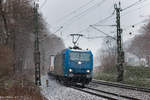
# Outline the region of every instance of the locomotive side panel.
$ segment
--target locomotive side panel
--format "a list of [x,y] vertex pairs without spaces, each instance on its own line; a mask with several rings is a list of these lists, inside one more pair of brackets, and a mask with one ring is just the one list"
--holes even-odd
[[59,76],[64,76],[64,68],[63,59],[63,55],[61,54],[57,54],[59,55],[56,55],[54,63],[54,73]]

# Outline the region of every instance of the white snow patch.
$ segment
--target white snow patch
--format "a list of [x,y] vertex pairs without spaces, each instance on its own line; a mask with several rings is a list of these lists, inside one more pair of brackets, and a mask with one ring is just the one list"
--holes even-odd
[[[98,97],[85,93],[82,92],[68,87],[66,87],[60,84],[53,79],[52,79],[47,76],[42,76],[42,87],[41,85],[42,90],[42,94],[49,100],[107,100],[99,97]],[[46,84],[46,80],[48,80],[49,84],[47,88]]]

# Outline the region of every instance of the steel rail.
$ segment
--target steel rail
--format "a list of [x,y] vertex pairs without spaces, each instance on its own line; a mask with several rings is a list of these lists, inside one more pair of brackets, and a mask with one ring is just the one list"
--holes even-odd
[[97,96],[98,97],[104,98],[110,100],[118,100],[112,97],[107,96],[93,92],[77,87],[73,86],[72,86],[70,87],[76,90],[82,91],[82,92],[86,93]]
[[97,96],[103,98],[110,100],[118,100],[118,98],[121,98],[129,100],[141,100],[139,99],[134,97],[130,97],[128,96],[122,95],[115,93],[113,93],[101,90],[92,88],[87,86],[85,88],[81,88],[76,86],[71,86],[71,88],[84,92],[89,94]]
[[89,87],[85,87],[91,90],[104,93],[118,97],[120,97],[131,100],[140,100],[140,99],[133,97],[122,95],[115,93],[105,91],[93,88]]
[[135,90],[137,91],[150,93],[150,89],[138,87],[124,84],[117,83],[104,81],[100,80],[94,80],[96,79],[92,80],[91,84],[92,83],[94,83],[104,85],[115,87],[126,89]]

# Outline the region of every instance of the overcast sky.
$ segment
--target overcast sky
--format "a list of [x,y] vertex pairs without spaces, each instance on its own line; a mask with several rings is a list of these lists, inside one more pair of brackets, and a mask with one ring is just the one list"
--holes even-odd
[[[86,36],[92,37],[97,36],[106,36],[101,33],[89,27],[89,25],[93,25],[94,24],[106,17],[109,16],[113,13],[114,9],[114,3],[120,1],[118,0],[40,0],[40,12],[43,13],[44,18],[48,24],[48,26],[47,26],[52,33],[59,29],[62,25],[64,29],[62,29],[56,33],[55,34],[63,38],[63,39],[65,43],[66,47],[72,46],[71,40],[72,42],[72,40],[69,34],[74,33],[80,33]],[[146,19],[147,19],[150,14],[150,0],[142,0],[141,2],[136,4],[136,5],[121,12],[121,25],[124,30],[123,35],[123,40],[125,41],[132,38],[137,34],[139,34],[138,30],[141,26],[145,24],[146,23],[142,21]],[[91,49],[94,54],[95,55],[98,49],[102,47],[104,41],[105,40],[101,38],[95,39],[89,39],[81,38],[79,42],[79,46],[83,48],[87,48]],[[104,27],[97,27],[110,35],[115,36],[116,32],[116,28],[114,27],[106,27],[102,26]],[[123,9],[140,0],[120,0],[122,9]],[[108,20],[97,24],[102,25],[114,25],[115,23],[115,14]],[[135,24],[137,24],[134,29],[130,26]],[[130,35],[129,34],[130,30],[134,34]]]

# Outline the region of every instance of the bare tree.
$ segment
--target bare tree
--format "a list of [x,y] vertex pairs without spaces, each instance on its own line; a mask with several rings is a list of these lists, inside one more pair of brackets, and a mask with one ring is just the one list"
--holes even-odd
[[47,36],[42,38],[45,40],[40,39],[42,40],[40,44],[41,50],[41,68],[42,66],[41,70],[42,68],[42,73],[44,74],[48,72],[50,65],[50,57],[51,55],[55,55],[59,52],[63,50],[65,47],[63,42],[62,39],[53,34],[49,35],[50,36],[45,35]]
[[[34,67],[33,55],[34,47],[34,15],[33,6],[31,5],[32,0],[5,0],[5,2],[2,2],[2,0],[0,0],[0,15],[1,13],[0,20],[1,20],[0,23],[1,27],[0,32],[0,40],[6,40],[5,36],[6,28],[7,26],[7,32],[9,32],[9,36],[7,40],[7,46],[13,50],[14,58],[14,67],[15,71],[22,72],[24,72],[24,69],[28,70],[29,69],[33,69]],[[41,38],[45,35],[49,34],[49,32],[46,27],[46,23],[42,17],[41,13],[40,15],[39,13],[38,19],[39,33]],[[54,40],[50,41],[48,42],[54,42],[52,41]],[[51,46],[52,48],[55,46]],[[51,43],[46,42],[49,44]],[[60,43],[59,41],[58,45]],[[3,41],[2,44],[3,46]],[[50,37],[49,39],[51,39]]]
[[150,45],[149,47],[150,43],[150,40],[149,42],[150,38],[150,20],[149,23],[141,28],[141,31],[140,31],[142,34],[135,36],[134,39],[133,39],[131,44],[129,48],[128,47],[128,51],[134,54],[140,58],[144,57],[148,55],[150,55]]
[[7,76],[12,75],[13,67],[12,68],[13,62],[13,53],[11,49],[5,46],[0,45],[0,78],[4,77],[2,76]]
[[116,45],[115,41],[108,39],[106,40],[105,40],[103,44],[104,44],[102,48],[99,52],[101,53],[99,53],[100,55],[99,54],[100,58],[99,56],[101,64],[100,70],[105,71],[103,72],[108,72],[114,70],[112,69],[117,69],[115,68],[116,64],[116,47],[115,43]]

